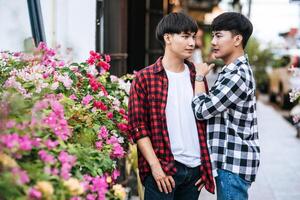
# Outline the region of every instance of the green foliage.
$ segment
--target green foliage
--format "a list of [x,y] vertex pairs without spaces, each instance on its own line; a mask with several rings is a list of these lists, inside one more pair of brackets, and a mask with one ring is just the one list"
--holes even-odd
[[256,38],[252,37],[249,40],[245,50],[248,55],[249,61],[251,64],[252,65],[257,67],[261,67],[265,68],[266,66],[270,66],[274,59],[273,54],[271,50],[272,49],[272,45],[270,44],[268,44],[266,48],[262,48],[261,44]]
[[[20,186],[16,186],[14,179],[13,174],[5,172],[1,172],[1,169],[0,172],[0,180],[1,178],[0,185],[0,189],[1,193],[0,199],[7,200],[15,200],[17,199],[22,200],[20,199],[25,200],[26,198],[27,197],[21,198],[19,198],[25,194]],[[6,192],[1,192],[4,191]]]
[[274,57],[272,51],[271,52],[272,47],[270,43],[266,48],[262,49],[260,42],[255,38],[251,37],[249,40],[245,50],[248,55],[249,61],[251,65],[253,68],[254,74],[256,81],[257,88],[262,92],[267,92],[268,86],[268,76],[266,72],[266,68],[267,66],[271,66],[274,61]]
[[281,56],[279,57],[274,59],[272,65],[273,68],[278,68],[285,67],[289,64],[291,60],[289,59],[291,59],[289,55],[283,55],[285,56]]
[[74,169],[75,170],[75,174],[79,174],[77,175],[89,173],[93,176],[98,176],[96,175],[102,176],[104,172],[112,172],[115,167],[115,166],[114,162],[110,159],[110,154],[111,150],[110,148],[102,149],[102,152],[98,151],[93,148],[87,148],[77,144],[68,144],[68,149],[71,154],[76,155],[77,159],[77,166],[79,166]]
[[[31,196],[35,192],[39,192],[43,199],[62,200],[77,196],[86,199],[87,195],[93,193],[100,196],[100,188],[92,189],[102,183],[103,188],[102,193],[107,194],[109,199],[120,199],[118,196],[123,187],[112,188],[116,185],[117,171],[117,161],[125,157],[128,145],[127,130],[127,109],[128,93],[130,84],[128,80],[113,77],[107,72],[110,58],[106,55],[101,56],[95,52],[90,52],[89,64],[85,63],[74,63],[70,65],[64,63],[54,57],[55,51],[48,48],[42,43],[33,55],[6,53],[0,53],[0,199],[18,199],[22,200],[36,198]],[[107,66],[105,70],[97,68],[101,62]],[[82,188],[84,183],[87,188]]]

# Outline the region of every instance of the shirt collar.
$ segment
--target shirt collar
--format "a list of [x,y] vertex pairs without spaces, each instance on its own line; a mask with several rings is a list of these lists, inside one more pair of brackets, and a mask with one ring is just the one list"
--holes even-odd
[[[162,64],[162,58],[164,57],[159,57],[155,63],[154,66],[154,73],[158,73],[164,71],[165,71],[165,70]],[[184,60],[184,63],[189,67],[190,71],[194,73],[196,72],[193,63],[189,62],[188,60]]]
[[241,56],[236,59],[231,63],[227,65],[225,65],[222,69],[222,73],[223,71],[225,72],[232,71],[236,69],[241,63],[245,64],[248,63],[248,56],[249,55],[245,54]]

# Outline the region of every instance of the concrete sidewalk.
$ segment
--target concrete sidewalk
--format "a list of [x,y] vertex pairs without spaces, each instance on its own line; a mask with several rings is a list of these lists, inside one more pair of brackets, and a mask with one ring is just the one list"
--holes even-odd
[[[300,200],[300,139],[296,139],[296,129],[278,114],[272,107],[259,102],[258,103],[258,122],[261,152],[261,162],[256,182],[254,182],[249,192],[249,200]],[[216,200],[216,196],[210,194],[203,190],[198,200]]]

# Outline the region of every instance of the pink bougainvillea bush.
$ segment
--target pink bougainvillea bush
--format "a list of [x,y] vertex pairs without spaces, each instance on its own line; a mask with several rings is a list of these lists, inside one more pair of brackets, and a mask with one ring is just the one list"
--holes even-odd
[[31,54],[0,52],[0,183],[1,199],[70,199],[74,200],[83,199],[124,199],[126,195],[123,187],[115,182],[120,174],[117,161],[126,155],[128,143],[127,132],[127,103],[131,77],[118,78],[109,74],[110,63],[110,57],[91,51],[89,57],[85,62],[70,64],[58,59],[55,50],[49,48],[43,43]]

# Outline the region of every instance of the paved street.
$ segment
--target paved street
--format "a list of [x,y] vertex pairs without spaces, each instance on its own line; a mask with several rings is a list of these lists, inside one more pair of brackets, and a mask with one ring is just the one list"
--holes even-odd
[[[251,186],[249,198],[251,200],[300,200],[300,139],[296,139],[296,129],[282,118],[271,106],[258,102],[258,121],[260,138],[261,152],[261,163],[256,182]],[[211,195],[203,190],[202,194],[200,196],[199,200],[215,200],[216,196]]]

